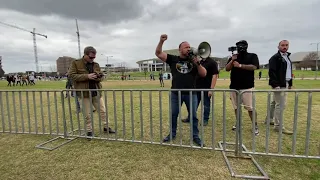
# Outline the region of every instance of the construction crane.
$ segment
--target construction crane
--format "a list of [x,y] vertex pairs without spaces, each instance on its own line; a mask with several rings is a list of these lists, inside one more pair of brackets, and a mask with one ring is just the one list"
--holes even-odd
[[36,68],[36,72],[39,72],[39,65],[38,61],[37,48],[36,39],[36,35],[45,37],[46,39],[47,37],[47,35],[42,35],[44,34],[37,33],[35,28],[33,28],[33,31],[30,31],[20,27],[13,25],[5,23],[0,21],[0,24],[4,24],[3,25],[18,29],[24,31],[31,33],[33,36],[34,52],[35,60]]
[[80,41],[80,35],[78,25],[77,19],[75,19],[76,21],[76,26],[77,30],[76,34],[77,32],[78,44],[79,58],[81,58],[81,54]]

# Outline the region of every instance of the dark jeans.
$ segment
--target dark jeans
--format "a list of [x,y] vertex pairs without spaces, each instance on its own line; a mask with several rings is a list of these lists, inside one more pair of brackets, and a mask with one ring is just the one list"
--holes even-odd
[[190,104],[192,103],[192,107],[193,123],[193,128],[192,126],[193,132],[193,138],[197,138],[199,133],[198,127],[197,108],[197,102],[198,104],[197,96],[196,94],[192,95],[192,101],[191,103],[190,100],[190,95],[188,94],[181,94],[181,104],[179,104],[178,92],[171,92],[171,100],[172,118],[172,137],[176,136],[177,125],[177,121],[179,113],[179,105],[181,108],[181,106],[183,102],[185,103],[187,107],[188,113],[190,113]]
[[[203,120],[204,122],[208,122],[209,121],[210,111],[210,109],[211,105],[210,100],[212,98],[208,97],[208,91],[203,91],[203,103],[204,107],[203,109],[204,111],[203,116]],[[197,92],[197,105],[196,107],[198,108],[201,101],[201,92]],[[188,112],[188,116],[187,120],[190,121],[190,115]]]

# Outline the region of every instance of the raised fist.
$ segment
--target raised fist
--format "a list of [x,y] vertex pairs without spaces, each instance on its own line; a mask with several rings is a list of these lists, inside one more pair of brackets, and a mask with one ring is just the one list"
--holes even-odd
[[160,41],[164,42],[165,41],[167,40],[168,36],[166,34],[162,34],[160,37]]

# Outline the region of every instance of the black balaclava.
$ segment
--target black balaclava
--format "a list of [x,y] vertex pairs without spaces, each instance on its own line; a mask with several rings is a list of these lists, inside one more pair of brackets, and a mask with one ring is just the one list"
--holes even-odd
[[246,53],[248,48],[248,44],[247,41],[243,40],[240,41],[236,43],[237,50],[239,54],[244,53]]

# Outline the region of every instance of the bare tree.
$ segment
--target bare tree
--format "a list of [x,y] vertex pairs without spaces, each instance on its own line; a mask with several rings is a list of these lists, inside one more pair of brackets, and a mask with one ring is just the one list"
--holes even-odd
[[52,65],[50,65],[49,68],[51,72],[57,72],[57,70],[56,66]]
[[126,62],[121,62],[119,66],[120,67],[120,71],[123,77],[125,74],[127,66]]
[[315,68],[316,64],[316,62],[319,58],[316,52],[309,52],[311,53],[307,54],[299,64],[299,67],[306,68]]

